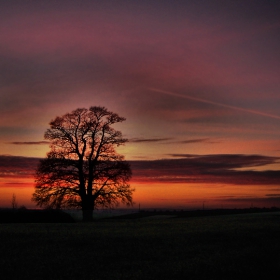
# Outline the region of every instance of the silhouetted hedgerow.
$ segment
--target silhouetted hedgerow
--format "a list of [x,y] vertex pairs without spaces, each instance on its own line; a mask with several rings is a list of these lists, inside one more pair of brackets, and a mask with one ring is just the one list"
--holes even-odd
[[22,209],[0,209],[0,223],[73,223],[74,219],[68,214],[60,210],[54,210],[50,209],[46,210]]

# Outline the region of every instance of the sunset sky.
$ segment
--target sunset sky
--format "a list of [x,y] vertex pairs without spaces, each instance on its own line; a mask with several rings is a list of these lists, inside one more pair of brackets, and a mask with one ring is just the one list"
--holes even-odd
[[181,1],[177,0],[147,1],[104,1],[44,0],[14,1],[0,1],[0,207],[9,205],[13,193],[17,194],[18,202],[29,207],[34,207],[30,200],[33,189],[33,175],[38,159],[45,156],[50,147],[42,138],[50,120],[80,107],[103,106],[127,119],[117,127],[130,142],[119,150],[131,163],[133,174],[131,184],[135,189],[135,202],[146,207],[220,207],[280,206],[280,2],[271,0],[249,0],[239,1],[221,0]]

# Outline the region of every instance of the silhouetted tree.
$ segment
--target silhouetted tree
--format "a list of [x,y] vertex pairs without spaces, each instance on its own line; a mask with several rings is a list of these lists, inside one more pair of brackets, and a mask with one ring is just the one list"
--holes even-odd
[[113,124],[126,120],[117,114],[109,111],[103,107],[90,107],[89,109],[79,108],[60,117],[57,117],[50,122],[50,127],[45,133],[44,138],[50,141],[50,151],[45,159],[41,160],[38,166],[35,178],[36,185],[32,200],[36,202],[38,206],[58,209],[61,208],[82,208],[84,221],[92,220],[93,209],[101,206],[106,207],[116,206],[120,202],[132,206],[132,194],[134,190],[130,188],[128,182],[131,177],[131,172],[130,165],[124,161],[124,157],[116,152],[115,148],[123,144],[128,141],[122,137],[122,133],[112,128]]

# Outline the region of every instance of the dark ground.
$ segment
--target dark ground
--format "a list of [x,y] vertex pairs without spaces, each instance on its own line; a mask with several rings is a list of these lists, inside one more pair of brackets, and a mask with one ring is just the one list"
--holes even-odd
[[280,261],[280,212],[275,212],[261,213],[235,214],[212,216],[173,218],[173,214],[155,215],[131,219],[104,219],[89,223],[0,223],[0,250],[1,254],[0,263],[1,279],[137,279],[264,279],[275,279],[275,275],[279,275]]

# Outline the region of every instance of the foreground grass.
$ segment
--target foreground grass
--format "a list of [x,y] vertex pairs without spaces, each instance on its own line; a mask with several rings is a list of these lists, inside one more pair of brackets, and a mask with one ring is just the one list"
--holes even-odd
[[280,263],[280,213],[266,213],[264,214],[251,214],[208,217],[171,219],[104,220],[88,224],[79,223],[71,224],[0,224],[0,242],[1,257],[0,261],[1,279],[242,279],[246,278],[265,279],[279,273]]

